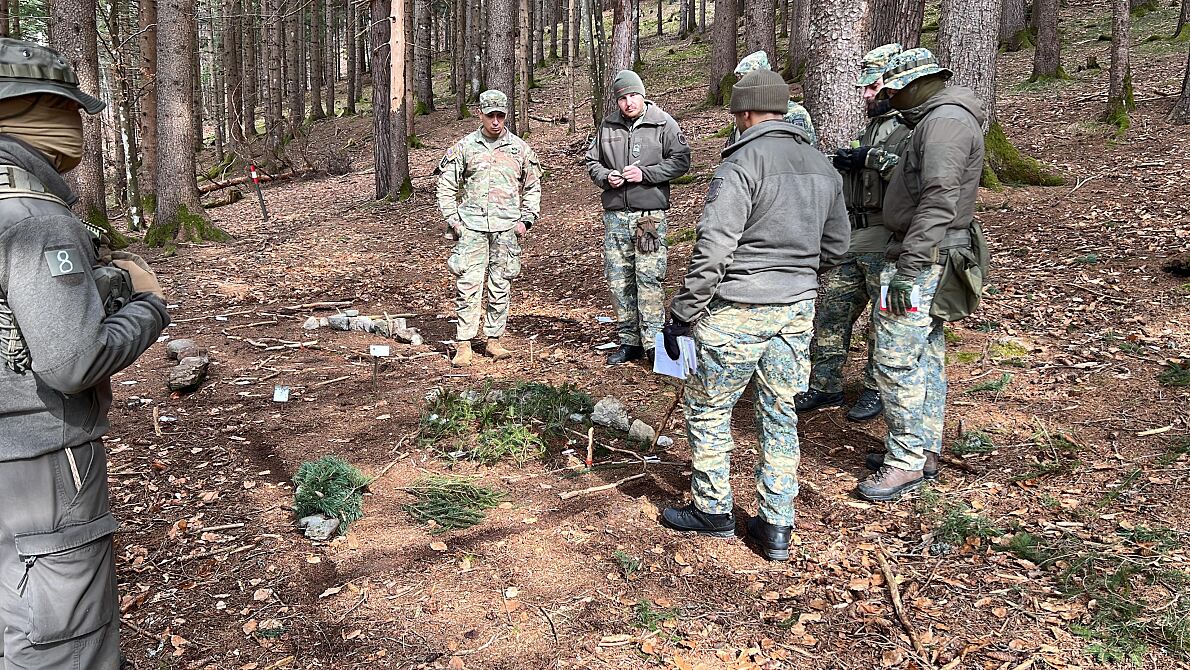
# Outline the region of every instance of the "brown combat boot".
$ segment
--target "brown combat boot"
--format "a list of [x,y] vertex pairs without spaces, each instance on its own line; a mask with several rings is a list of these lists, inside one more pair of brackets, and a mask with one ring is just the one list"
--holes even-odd
[[899,499],[904,493],[920,486],[925,480],[922,471],[911,471],[885,465],[876,472],[860,483],[857,487],[856,492],[861,498],[871,501],[878,502],[893,501]]
[[461,341],[457,343],[457,350],[455,355],[451,360],[451,364],[456,367],[465,367],[471,365],[473,358],[473,354],[470,341]]
[[[940,463],[940,455],[932,452],[927,451],[925,454],[925,463],[923,471],[923,476],[930,481],[938,478]],[[884,452],[869,452],[865,458],[865,467],[872,472],[876,472],[882,467],[886,453]]]
[[491,337],[487,339],[486,348],[486,353],[494,359],[498,361],[511,357],[514,353],[502,346],[498,337]]

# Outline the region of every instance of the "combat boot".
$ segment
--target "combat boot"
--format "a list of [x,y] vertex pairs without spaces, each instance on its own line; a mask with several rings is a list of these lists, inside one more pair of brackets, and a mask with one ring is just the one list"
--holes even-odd
[[842,392],[830,393],[811,388],[807,392],[800,393],[795,396],[795,412],[805,412],[823,407],[839,406],[843,404],[844,396]]
[[[925,454],[925,464],[922,472],[925,479],[933,480],[938,478],[940,463],[940,455],[927,451]],[[869,470],[875,472],[879,470],[884,464],[885,452],[869,452],[865,458],[865,467]]]
[[765,558],[770,561],[787,561],[789,557],[789,548],[792,526],[779,526],[771,524],[758,516],[755,516],[747,520],[745,536],[746,540],[757,547]]
[[885,465],[857,486],[856,492],[861,498],[875,502],[893,501],[899,499],[903,494],[920,486],[925,480],[922,472],[905,470],[891,466]]
[[723,514],[707,514],[698,509],[694,504],[690,503],[682,508],[665,508],[661,515],[661,522],[663,526],[682,532],[693,532],[714,537],[725,538],[735,537],[735,522],[734,517],[731,513]]
[[615,352],[608,356],[606,363],[609,365],[616,365],[639,359],[644,356],[644,350],[642,346],[636,345],[626,345],[622,344]]
[[451,364],[456,367],[465,367],[471,365],[473,358],[473,353],[470,340],[465,340],[457,343],[457,350],[455,355],[451,360]]
[[511,357],[514,353],[502,346],[498,337],[491,337],[487,339],[486,348],[486,353],[497,361]]
[[846,414],[846,419],[850,421],[857,422],[867,421],[880,415],[884,409],[883,403],[879,391],[865,388],[855,403]]

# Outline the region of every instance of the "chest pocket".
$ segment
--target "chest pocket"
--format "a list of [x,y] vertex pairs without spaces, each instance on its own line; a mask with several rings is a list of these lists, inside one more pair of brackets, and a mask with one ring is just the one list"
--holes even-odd
[[629,150],[628,162],[639,161],[638,166],[650,166],[659,164],[662,159],[661,132],[662,128],[658,126],[645,126],[637,129],[631,134]]

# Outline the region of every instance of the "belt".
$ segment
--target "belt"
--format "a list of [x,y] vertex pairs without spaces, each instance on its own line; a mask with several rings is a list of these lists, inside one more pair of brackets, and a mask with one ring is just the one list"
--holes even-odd
[[945,258],[949,249],[970,247],[972,238],[969,227],[964,229],[952,229],[947,231],[942,241],[932,249],[931,256],[934,263],[941,263]]
[[[876,225],[881,225],[882,221],[882,214],[878,211],[850,210],[848,212],[852,230],[858,230],[867,228]],[[879,216],[880,224],[871,220]]]

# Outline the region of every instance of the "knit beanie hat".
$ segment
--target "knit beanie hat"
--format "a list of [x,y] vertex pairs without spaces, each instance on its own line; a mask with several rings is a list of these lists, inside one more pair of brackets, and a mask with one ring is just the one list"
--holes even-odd
[[630,70],[620,70],[613,81],[612,88],[615,100],[633,93],[645,96],[645,88],[643,82],[637,73]]
[[789,88],[780,74],[770,70],[756,70],[746,75],[733,85],[729,111],[733,113],[748,111],[784,114],[788,110]]

